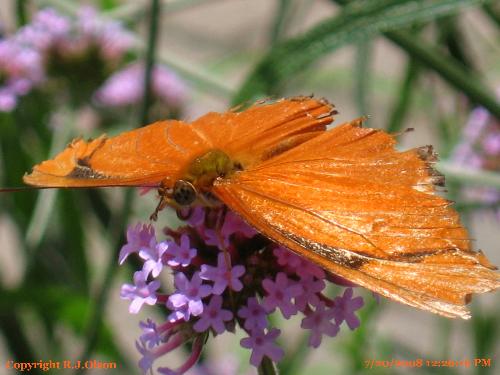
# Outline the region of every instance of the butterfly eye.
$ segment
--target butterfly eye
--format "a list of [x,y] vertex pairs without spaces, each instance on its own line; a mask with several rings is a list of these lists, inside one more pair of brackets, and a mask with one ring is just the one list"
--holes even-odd
[[179,180],[174,184],[172,196],[175,202],[181,206],[189,206],[195,201],[197,196],[197,192],[194,186],[190,182],[183,180]]

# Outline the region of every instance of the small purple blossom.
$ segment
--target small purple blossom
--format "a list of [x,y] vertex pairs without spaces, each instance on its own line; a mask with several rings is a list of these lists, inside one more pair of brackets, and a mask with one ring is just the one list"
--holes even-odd
[[240,234],[247,238],[253,237],[257,232],[251,227],[242,220],[239,216],[234,213],[230,211],[231,212],[227,212],[224,223],[219,233],[214,229],[208,229],[204,231],[205,240],[206,244],[218,247],[222,249],[227,249],[229,245],[230,241],[230,236],[236,233]]
[[354,313],[364,305],[362,297],[357,297],[353,298],[353,288],[346,288],[343,295],[334,299],[334,305],[333,310],[335,310],[335,314],[336,321],[339,326],[344,320],[352,331],[360,325],[360,321]]
[[149,305],[153,305],[157,302],[156,290],[158,290],[160,286],[160,282],[155,280],[148,284],[146,280],[146,275],[141,271],[136,271],[134,274],[134,285],[128,284],[124,284],[121,289],[121,299],[127,299],[132,300],[129,309],[129,313],[137,314],[141,308],[144,303]]
[[127,239],[127,243],[121,248],[119,256],[119,264],[123,264],[123,263],[127,258],[130,254],[139,252],[143,249],[152,249],[156,247],[156,240],[154,228],[150,225],[145,225],[138,224],[135,226],[129,226],[126,235]]
[[302,321],[301,326],[302,328],[311,330],[311,334],[308,342],[311,347],[317,348],[321,343],[323,334],[332,337],[336,336],[339,331],[339,324],[331,322],[336,316],[336,310],[332,308],[326,308],[325,302],[318,302],[314,311],[310,310]]
[[313,277],[311,275],[301,278],[300,283],[302,290],[300,294],[295,297],[295,303],[299,311],[304,311],[308,304],[316,306],[318,304],[319,300],[318,294],[324,289],[326,285],[323,280],[317,280]]
[[292,299],[300,295],[303,291],[301,285],[290,280],[285,273],[281,272],[277,274],[275,281],[268,279],[263,280],[262,285],[267,294],[264,298],[263,303],[264,308],[269,312],[273,311],[278,307],[285,318],[288,319],[297,313],[297,307],[292,303]]
[[245,272],[245,267],[241,265],[232,266],[226,264],[226,260],[223,252],[219,252],[217,266],[215,267],[207,265],[202,265],[200,274],[202,279],[211,281],[214,283],[213,288],[213,293],[219,295],[223,293],[225,289],[229,286],[231,290],[238,292],[243,289],[243,285],[239,279]]
[[182,317],[185,321],[189,320],[191,315],[198,316],[202,314],[203,310],[203,305],[202,298],[206,297],[212,293],[212,287],[202,283],[199,272],[195,272],[191,280],[188,279],[184,273],[178,272],[175,276],[175,284],[177,291],[168,298],[167,307],[175,313],[171,316],[176,320],[179,318],[179,311]]
[[233,316],[232,312],[228,310],[222,308],[222,304],[223,300],[220,295],[213,295],[211,298],[210,303],[203,308],[203,312],[199,320],[195,323],[193,327],[195,331],[199,332],[203,332],[212,327],[217,334],[221,334],[225,330],[225,326],[224,322],[231,320]]
[[150,319],[147,319],[146,322],[140,321],[139,326],[143,332],[139,339],[145,345],[150,349],[160,344],[162,340],[161,334],[158,329],[157,324]]
[[247,305],[240,308],[238,312],[238,316],[245,319],[244,328],[248,330],[262,330],[266,328],[268,323],[267,320],[267,313],[263,306],[259,303],[255,297],[250,297],[247,301]]
[[[95,98],[100,105],[113,107],[118,106],[128,106],[138,103],[142,100],[144,87],[143,83],[144,77],[144,65],[137,63],[129,66],[111,76],[101,87],[96,93]],[[152,75],[152,90],[154,95],[161,101],[174,107],[178,106],[183,102],[186,90],[184,85],[180,79],[172,72],[165,67],[158,65],[153,68]]]
[[284,355],[283,349],[276,345],[274,341],[281,333],[280,329],[272,328],[268,333],[264,333],[264,331],[257,330],[252,332],[250,336],[241,340],[240,345],[245,348],[251,349],[252,353],[250,359],[250,363],[254,366],[258,367],[262,361],[263,357],[266,356],[276,362],[282,359]]
[[172,267],[176,267],[179,266],[183,267],[187,267],[195,257],[197,253],[196,249],[190,247],[190,240],[188,235],[183,234],[180,239],[180,246],[173,241],[164,241],[157,246],[165,248],[165,253],[168,257],[167,264]]

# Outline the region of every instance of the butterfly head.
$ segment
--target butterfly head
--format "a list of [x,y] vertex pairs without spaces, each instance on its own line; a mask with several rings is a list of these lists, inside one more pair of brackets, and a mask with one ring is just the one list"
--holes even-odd
[[170,181],[161,184],[158,190],[160,197],[160,201],[155,211],[151,217],[152,220],[156,220],[158,212],[168,205],[174,208],[178,211],[197,205],[212,207],[221,203],[209,192],[215,180],[221,178],[225,178],[238,171],[244,170],[241,163],[233,160],[224,152],[217,149],[213,149],[197,157],[190,162],[184,172],[181,178],[177,179],[172,187],[166,186]]

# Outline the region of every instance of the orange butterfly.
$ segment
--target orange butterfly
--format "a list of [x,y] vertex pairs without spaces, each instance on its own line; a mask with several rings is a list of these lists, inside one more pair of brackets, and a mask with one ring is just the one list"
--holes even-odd
[[175,120],[163,121],[110,138],[103,136],[87,142],[78,138],[53,159],[38,164],[24,180],[27,184],[42,187],[158,186],[161,198],[156,213],[167,205],[179,208],[200,204],[209,205],[217,198],[267,237],[318,264],[326,270],[389,298],[448,317],[470,318],[466,305],[472,294],[491,291],[500,287],[500,276],[482,253],[473,251],[469,237],[451,203],[436,194],[435,185],[443,185],[444,179],[431,167],[436,158],[430,146],[399,152],[394,149],[395,137],[377,129],[362,128],[362,118],[327,130],[326,126],[333,121],[334,107],[326,101],[301,97],[281,100],[273,103],[261,102],[242,112],[208,113],[190,124]]

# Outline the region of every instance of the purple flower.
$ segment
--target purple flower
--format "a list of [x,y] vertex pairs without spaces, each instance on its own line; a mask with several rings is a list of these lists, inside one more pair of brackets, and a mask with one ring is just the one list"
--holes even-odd
[[201,278],[205,280],[209,280],[214,282],[213,289],[213,293],[219,295],[223,293],[225,289],[229,286],[232,290],[237,292],[243,289],[243,285],[239,279],[245,272],[245,267],[241,265],[232,266],[226,264],[225,256],[223,252],[219,252],[218,257],[218,262],[216,267],[205,265],[201,265]]
[[194,207],[192,212],[189,218],[186,220],[189,225],[193,227],[197,227],[203,225],[205,220],[205,212],[204,208],[200,206],[195,206],[197,207]]
[[[158,277],[163,268],[163,263],[162,258],[164,254],[168,249],[168,247],[156,245],[157,246],[142,247],[139,252],[139,256],[145,261],[143,266],[143,270],[147,276],[150,272],[154,278]],[[150,243],[153,245],[153,242]]]
[[8,112],[12,111],[15,107],[17,103],[17,99],[16,95],[9,91],[4,89],[0,89],[0,112]]
[[479,137],[488,123],[490,114],[487,110],[481,107],[477,107],[470,114],[469,118],[465,126],[464,130],[464,134],[468,142],[475,142]]
[[302,287],[288,278],[284,272],[278,273],[274,282],[267,278],[263,280],[262,285],[267,294],[264,298],[263,303],[264,308],[269,312],[273,312],[276,307],[280,309],[285,319],[289,319],[293,315],[297,313],[297,307],[292,303],[292,299],[296,297],[302,293]]
[[317,305],[319,301],[318,293],[319,293],[324,289],[326,285],[323,280],[317,280],[312,276],[308,276],[300,279],[300,284],[303,290],[299,295],[295,297],[295,303],[299,311],[305,311],[307,304]]
[[213,295],[210,301],[210,303],[203,308],[203,312],[199,320],[195,323],[193,327],[195,331],[200,332],[204,332],[211,326],[217,334],[221,334],[225,329],[224,322],[232,319],[233,315],[231,311],[222,308],[222,297],[218,295]]
[[353,330],[359,326],[360,322],[354,313],[364,305],[363,298],[361,297],[352,298],[353,294],[353,288],[346,288],[342,297],[336,297],[334,300],[334,305],[333,310],[335,310],[335,318],[338,326],[345,320],[350,329]]
[[143,332],[139,339],[143,343],[150,349],[157,346],[161,343],[162,339],[161,335],[155,322],[148,318],[146,322],[140,321],[139,326]]
[[156,248],[156,240],[154,228],[150,225],[145,225],[137,224],[135,227],[131,226],[128,227],[126,235],[127,239],[127,243],[121,248],[119,256],[119,264],[123,264],[129,255],[133,253],[139,252],[143,249]]
[[241,340],[240,345],[245,348],[251,349],[252,353],[250,359],[250,363],[254,366],[258,367],[262,361],[263,357],[266,356],[276,362],[281,360],[284,355],[284,351],[273,342],[280,335],[280,329],[272,328],[268,333],[264,333],[264,331],[257,330],[252,332],[250,336]]
[[323,269],[315,264],[306,259],[302,257],[299,257],[300,259],[298,264],[296,268],[296,273],[302,278],[307,278],[311,276],[313,276],[319,279],[324,279],[325,277],[325,273]]
[[203,304],[202,299],[212,293],[212,288],[208,285],[203,285],[199,272],[195,272],[190,282],[183,272],[178,272],[175,276],[175,284],[177,291],[168,298],[167,307],[173,311],[169,320],[177,320],[182,318],[186,321],[189,321],[191,315],[198,316],[202,314],[203,310]]
[[140,360],[139,361],[139,366],[143,371],[144,374],[148,373],[146,372],[152,371],[152,366],[154,362],[154,361],[157,357],[154,352],[153,352],[147,348],[146,347],[144,342],[142,342],[136,341],[136,347],[139,352],[142,356]]
[[500,156],[500,132],[493,134],[488,134],[484,139],[482,143],[484,151],[489,155],[494,156]]
[[164,241],[157,246],[165,247],[166,251],[165,254],[170,258],[167,260],[167,264],[172,267],[180,266],[187,267],[195,257],[197,253],[196,249],[190,247],[189,235],[183,234],[180,239],[180,246],[173,241]]
[[332,308],[326,309],[325,302],[319,302],[316,306],[315,311],[311,311],[305,314],[308,315],[302,320],[301,327],[307,329],[311,329],[311,334],[309,338],[309,346],[316,348],[321,344],[323,334],[333,337],[336,336],[339,331],[339,325],[330,321],[336,316],[336,310]]
[[282,266],[288,266],[294,270],[299,265],[300,261],[300,257],[295,254],[289,250],[285,248],[280,246],[281,247],[278,247],[273,250],[273,254],[276,256],[278,264]]
[[146,280],[146,275],[141,271],[136,271],[134,274],[134,285],[128,284],[124,284],[121,289],[121,298],[126,299],[132,300],[132,301],[129,307],[129,313],[137,314],[144,303],[150,305],[154,305],[157,300],[156,291],[160,286],[160,281],[153,281],[148,284]]
[[267,320],[267,313],[265,309],[260,305],[255,297],[250,297],[247,301],[247,305],[240,308],[238,312],[238,316],[245,319],[244,328],[248,330],[262,330],[266,328],[268,323]]
[[219,235],[216,230],[212,229],[206,229],[204,232],[205,240],[206,244],[219,247],[221,249],[227,249],[229,245],[230,241],[230,236],[236,233],[239,233],[245,237],[250,238],[254,236],[257,232],[251,227],[247,224],[236,214],[229,210],[226,214],[224,222]]
[[[143,83],[144,77],[144,66],[139,63],[135,63],[112,75],[99,89],[95,96],[98,103],[104,106],[114,107],[117,106],[128,106],[138,103],[142,100],[144,87]],[[161,66],[154,66],[152,74],[152,90],[154,95],[162,101],[173,106],[178,106],[184,99],[185,93],[185,89],[184,85],[177,76],[166,68]]]

